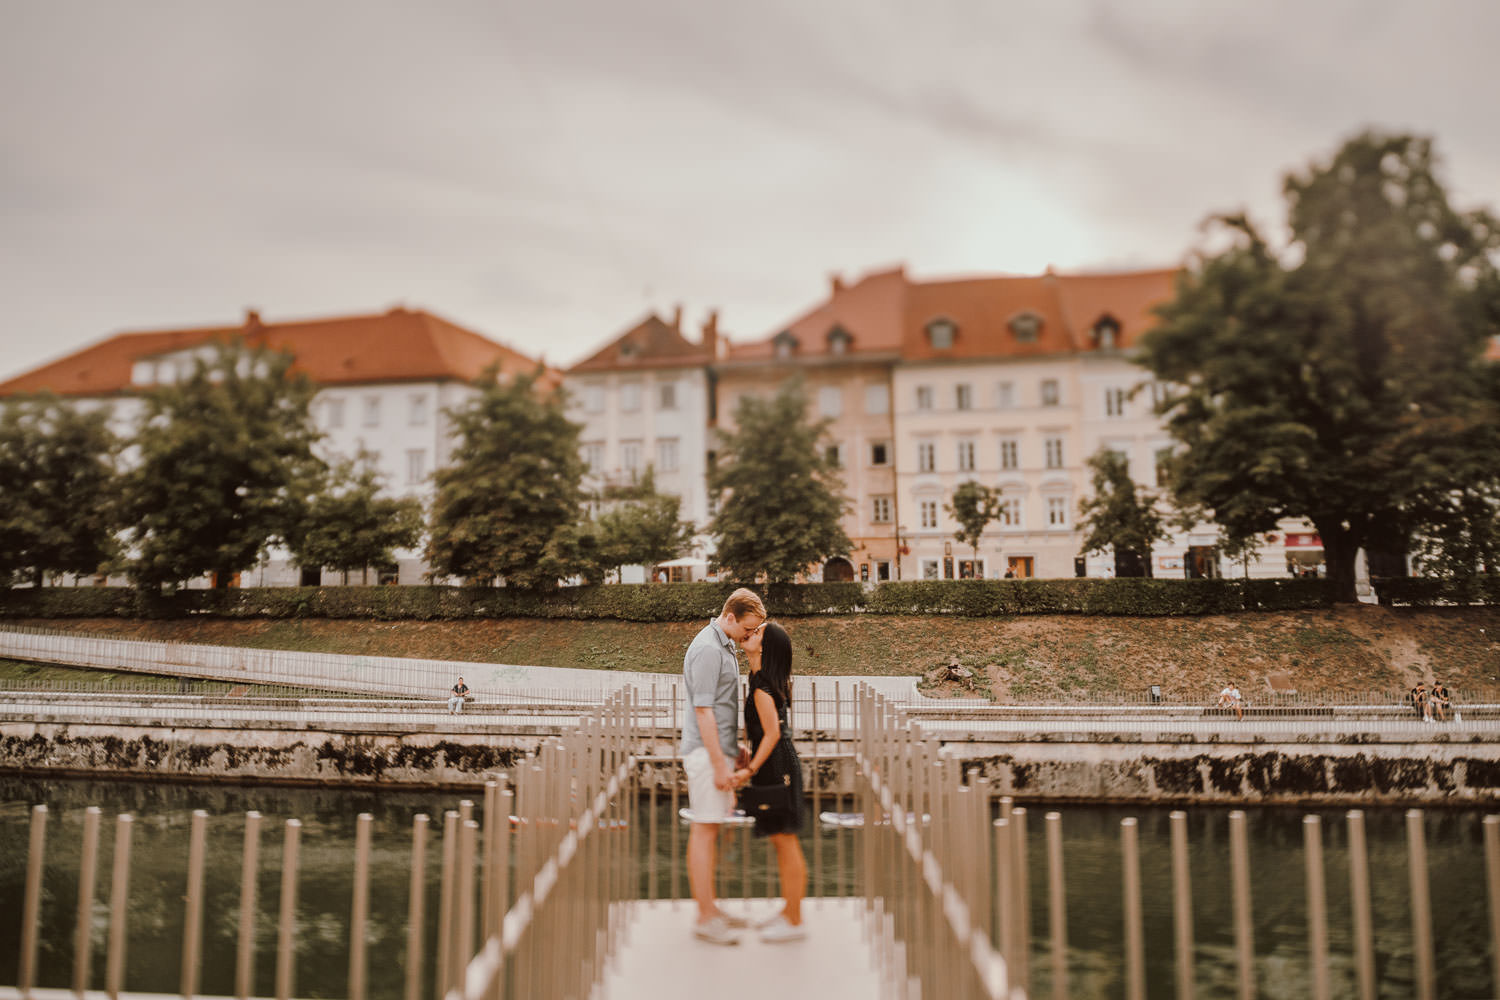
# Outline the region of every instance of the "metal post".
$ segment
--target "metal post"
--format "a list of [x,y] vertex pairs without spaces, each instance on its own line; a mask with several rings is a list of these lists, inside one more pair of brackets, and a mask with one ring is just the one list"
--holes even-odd
[[366,925],[368,912],[369,870],[373,816],[368,813],[360,813],[356,822],[355,865],[351,907],[349,957],[348,1000],[365,1000],[366,978]]
[[1238,979],[1238,997],[1242,1000],[1253,1000],[1254,992],[1252,909],[1250,891],[1248,850],[1246,828],[1246,814],[1241,810],[1233,810],[1229,816],[1234,932]]
[[1346,815],[1349,849],[1351,897],[1355,959],[1360,1000],[1375,1000],[1376,996],[1370,888],[1364,818],[1361,810],[1350,810]]
[[22,930],[18,982],[20,994],[28,997],[34,984],[39,931],[39,915],[45,845],[45,834],[48,811],[45,805],[39,804],[32,807],[27,860],[27,871],[22,910]]
[[1061,822],[1060,814],[1054,811],[1046,813],[1045,820],[1048,862],[1049,908],[1049,928],[1051,943],[1052,1000],[1067,1000],[1066,911]]
[[1309,949],[1309,960],[1312,970],[1312,993],[1314,1000],[1328,1000],[1330,994],[1326,897],[1320,820],[1316,815],[1304,816],[1303,827],[1306,863]]
[[1145,1000],[1144,947],[1137,822],[1134,817],[1122,819],[1121,828],[1125,933],[1125,983],[1127,1000]]
[[275,979],[275,1000],[290,1000],[293,990],[295,950],[295,914],[297,898],[297,870],[299,855],[301,822],[295,818],[286,820],[283,852],[278,944]]
[[420,979],[423,960],[423,926],[424,922],[426,846],[429,818],[426,814],[415,815],[413,822],[407,928],[406,971],[404,1000],[420,1000]]
[[1186,812],[1175,810],[1170,813],[1171,847],[1173,875],[1175,947],[1176,953],[1176,987],[1178,1000],[1192,1000],[1195,991],[1194,968],[1194,940],[1192,920],[1190,873],[1188,852]]
[[1483,839],[1486,864],[1491,940],[1491,953],[1493,990],[1500,996],[1500,816],[1493,815],[1483,818]]
[[101,810],[94,805],[85,810],[81,850],[78,899],[74,944],[75,950],[74,958],[73,991],[81,1000],[88,984],[92,944],[92,928]]
[[126,918],[128,907],[128,889],[133,818],[130,814],[122,814],[117,817],[115,836],[111,893],[109,934],[106,959],[106,990],[112,1000],[117,1000],[122,989],[126,944]]
[[197,993],[201,951],[203,896],[203,884],[207,812],[201,809],[193,811],[190,824],[188,868],[180,978],[180,991],[185,1000],[189,1000]]
[[1411,809],[1406,812],[1409,858],[1409,867],[1417,995],[1420,1000],[1432,1000],[1435,996],[1435,975],[1432,952],[1432,929],[1430,895],[1422,810]]
[[452,919],[454,892],[454,870],[457,859],[457,837],[459,814],[457,810],[446,810],[444,816],[439,903],[437,918],[438,935],[434,960],[435,989],[434,998],[439,1000],[447,994],[450,984],[448,977],[451,967],[451,955],[453,946]]
[[236,959],[236,996],[241,1000],[247,1000],[252,990],[253,959],[257,902],[259,838],[261,815],[256,811],[250,811],[246,813],[243,839],[240,914]]

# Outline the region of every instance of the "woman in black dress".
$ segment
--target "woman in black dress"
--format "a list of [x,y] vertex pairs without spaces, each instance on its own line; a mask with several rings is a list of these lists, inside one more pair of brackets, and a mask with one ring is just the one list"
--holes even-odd
[[768,785],[789,784],[792,790],[790,808],[755,814],[755,835],[769,838],[775,850],[784,903],[783,911],[761,926],[761,940],[769,942],[797,941],[805,937],[801,911],[807,880],[806,862],[797,836],[803,822],[803,781],[799,759],[792,742],[790,728],[792,646],[787,632],[776,623],[764,623],[740,642],[749,662],[750,676],[744,713],[747,738],[753,750],[747,766],[735,772],[735,784]]

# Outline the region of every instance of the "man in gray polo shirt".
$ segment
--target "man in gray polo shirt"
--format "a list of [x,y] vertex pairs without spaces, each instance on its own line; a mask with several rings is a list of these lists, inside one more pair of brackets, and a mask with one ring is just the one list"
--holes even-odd
[[738,744],[739,674],[736,644],[765,622],[766,612],[757,594],[742,587],[728,597],[719,616],[706,625],[689,645],[684,657],[684,680],[689,711],[684,715],[682,745],[692,821],[687,848],[687,866],[692,895],[699,908],[694,933],[700,939],[718,944],[738,944],[737,928],[744,922],[719,910],[714,894],[714,876],[717,860],[717,843],[722,824],[734,808],[733,768],[745,750]]

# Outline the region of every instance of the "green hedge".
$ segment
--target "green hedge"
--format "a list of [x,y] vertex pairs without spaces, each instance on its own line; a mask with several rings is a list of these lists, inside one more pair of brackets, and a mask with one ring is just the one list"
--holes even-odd
[[[501,588],[475,588],[378,586],[188,590],[153,598],[125,588],[73,588],[19,589],[0,592],[0,617],[57,618],[96,617],[149,618],[313,618],[393,620],[453,620],[471,618],[509,618],[606,619],[644,622],[701,620],[716,615],[734,583],[589,586],[537,593]],[[857,583],[780,584],[757,589],[776,616],[873,614],[892,615],[941,614],[980,617],[1044,614],[1130,615],[1190,615],[1318,607],[1330,604],[1325,580],[1241,580],[1067,579],[1057,580],[917,581],[883,583],[869,588]]]
[[1420,607],[1479,604],[1486,605],[1500,605],[1500,576],[1486,576],[1463,581],[1454,581],[1421,577],[1376,579],[1372,583],[1379,602],[1384,605],[1399,605]]

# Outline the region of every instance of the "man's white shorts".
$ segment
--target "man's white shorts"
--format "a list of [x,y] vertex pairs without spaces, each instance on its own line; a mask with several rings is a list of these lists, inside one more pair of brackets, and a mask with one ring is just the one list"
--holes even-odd
[[734,796],[732,792],[715,787],[712,763],[706,748],[698,747],[684,757],[684,768],[687,777],[689,805],[695,823],[723,823],[734,810]]

